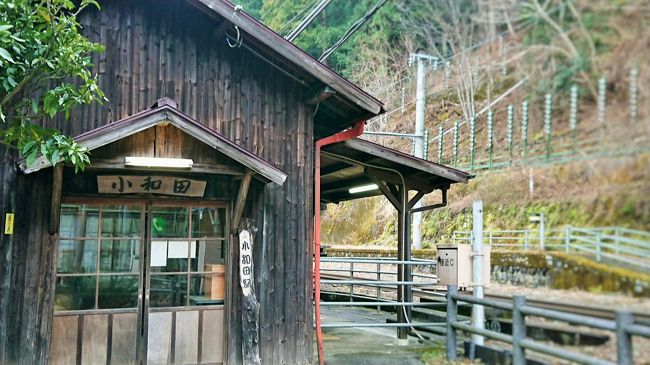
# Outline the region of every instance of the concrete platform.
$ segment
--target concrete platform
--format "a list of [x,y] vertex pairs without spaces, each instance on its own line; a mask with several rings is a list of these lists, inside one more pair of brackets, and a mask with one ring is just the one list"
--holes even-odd
[[[423,341],[415,337],[409,337],[408,345],[399,345],[397,339],[395,328],[374,327],[370,328],[357,327],[353,328],[323,328],[325,363],[329,365],[347,364],[351,365],[358,364],[378,365],[389,364],[424,364],[423,358],[431,358],[432,353],[440,353],[444,351],[444,337],[425,335],[432,339]],[[341,322],[368,323],[386,323],[386,319],[395,319],[394,315],[374,310],[357,307],[322,307],[322,324]]]

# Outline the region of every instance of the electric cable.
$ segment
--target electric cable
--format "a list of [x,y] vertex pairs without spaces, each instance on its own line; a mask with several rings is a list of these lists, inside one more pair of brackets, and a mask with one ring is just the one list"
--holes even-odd
[[288,25],[292,23],[299,17],[305,14],[309,9],[313,8],[313,5],[319,0],[313,0],[308,4],[299,12],[292,18],[285,23],[277,32],[279,34],[286,29]]

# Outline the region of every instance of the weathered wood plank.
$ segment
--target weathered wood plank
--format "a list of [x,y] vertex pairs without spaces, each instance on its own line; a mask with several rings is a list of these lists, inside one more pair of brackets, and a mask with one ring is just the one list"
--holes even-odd
[[147,362],[150,364],[167,364],[171,361],[172,335],[172,312],[159,312],[157,313],[149,313],[148,332],[149,334],[147,342]]
[[77,355],[77,323],[80,316],[55,316],[53,320],[50,362],[53,365],[76,365]]
[[201,361],[204,363],[219,363],[223,361],[224,330],[224,312],[221,308],[216,310],[207,310],[203,311],[203,320],[201,337],[202,345]]
[[174,359],[175,363],[184,364],[192,364],[197,363],[198,347],[198,341],[199,315],[198,311],[178,311],[176,314],[175,337],[174,350],[175,357]]
[[120,314],[113,314],[112,336],[111,347],[111,365],[127,365],[134,364],[136,359],[137,313],[122,313]]
[[108,315],[84,315],[83,327],[82,350],[81,360],[82,364],[106,364],[108,351],[107,345],[108,337]]
[[52,185],[52,196],[50,208],[51,212],[50,214],[49,229],[49,233],[52,234],[58,233],[59,225],[60,206],[61,198],[62,185],[63,171],[63,163],[58,163],[54,168],[53,178]]

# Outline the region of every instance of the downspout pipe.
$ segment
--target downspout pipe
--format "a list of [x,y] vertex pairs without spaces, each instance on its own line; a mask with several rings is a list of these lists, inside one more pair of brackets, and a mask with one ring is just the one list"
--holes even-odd
[[314,177],[315,181],[314,204],[314,267],[313,271],[314,283],[315,320],[316,322],[316,334],[319,364],[324,365],[323,341],[320,312],[320,241],[321,223],[320,202],[321,198],[320,169],[321,161],[320,156],[321,148],[327,145],[336,143],[355,138],[363,134],[364,131],[365,121],[360,121],[351,128],[328,137],[316,141],[315,156],[315,166]]

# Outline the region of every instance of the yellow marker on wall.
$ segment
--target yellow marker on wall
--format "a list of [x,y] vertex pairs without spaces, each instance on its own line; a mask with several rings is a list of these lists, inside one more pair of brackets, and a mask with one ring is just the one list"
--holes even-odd
[[14,213],[6,213],[5,224],[5,228],[4,233],[8,235],[13,234],[14,220]]

